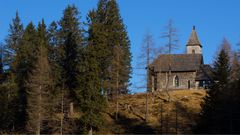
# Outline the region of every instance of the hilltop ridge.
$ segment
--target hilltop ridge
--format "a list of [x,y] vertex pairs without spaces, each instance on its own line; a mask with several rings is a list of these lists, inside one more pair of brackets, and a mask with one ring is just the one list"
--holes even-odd
[[142,93],[130,95],[123,95],[119,97],[119,116],[117,122],[115,119],[115,114],[116,102],[110,102],[107,111],[105,115],[106,121],[106,127],[99,133],[116,134],[156,134],[167,133],[174,134],[176,133],[181,134],[192,133],[191,130],[192,126],[195,125],[195,121],[200,111],[200,105],[206,93],[206,90],[178,90],[174,91],[170,91],[171,101],[166,103],[168,97],[165,92],[159,92],[149,93],[149,102],[148,107],[149,115],[148,122],[145,122],[146,98],[146,94]]

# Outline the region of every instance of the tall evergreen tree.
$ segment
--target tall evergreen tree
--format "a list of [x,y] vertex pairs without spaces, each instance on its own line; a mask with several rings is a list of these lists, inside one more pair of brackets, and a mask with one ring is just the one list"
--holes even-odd
[[72,6],[68,5],[70,6],[67,6],[63,13],[63,16],[59,22],[59,30],[57,33],[58,41],[59,45],[59,49],[58,51],[60,58],[58,61],[59,63],[61,74],[61,80],[60,78],[62,100],[61,105],[61,109],[64,116],[61,120],[61,133],[73,133],[74,129],[73,130],[74,127],[70,124],[74,121],[68,118],[73,115],[73,104],[76,100],[76,91],[78,91],[77,87],[78,88],[80,84],[78,78],[80,71],[79,73],[79,68],[81,68],[80,61],[81,61],[83,46],[83,38],[80,20],[79,12],[76,6],[72,5]]
[[123,69],[119,74],[119,78],[120,78],[119,82],[122,87],[123,88],[119,89],[120,93],[127,93],[128,91],[129,82],[131,71],[131,63],[130,42],[127,35],[126,29],[121,18],[119,11],[118,6],[115,0],[99,0],[97,9],[91,11],[91,25],[89,29],[90,33],[89,33],[89,39],[93,44],[97,46],[98,50],[97,53],[98,58],[97,58],[100,63],[101,74],[102,86],[103,91],[107,94],[113,94],[113,90],[112,86],[116,85],[115,79],[111,78],[111,74],[115,71],[110,70],[114,68],[112,63],[114,58],[113,50],[115,46],[119,46],[123,50],[123,54],[120,59],[121,60],[120,65]]
[[38,48],[37,61],[27,81],[27,107],[28,119],[27,128],[30,133],[40,134],[43,133],[48,133],[49,127],[48,123],[53,116],[52,108],[53,106],[52,102],[53,100],[53,95],[51,84],[52,86],[52,80],[50,75],[50,71],[51,69],[48,60],[48,49],[47,51],[48,44],[46,28],[46,27],[43,20],[42,23],[40,23],[38,27],[37,37]]
[[102,93],[101,86],[101,77],[100,79],[101,71],[99,65],[98,57],[96,52],[98,51],[96,46],[91,44],[91,42],[89,42],[88,46],[87,46],[83,57],[84,63],[83,63],[84,68],[81,69],[81,76],[79,76],[79,81],[82,85],[79,85],[79,90],[75,93],[78,98],[79,103],[83,114],[80,119],[81,119],[81,123],[83,123],[82,128],[83,132],[89,132],[89,134],[92,134],[93,130],[95,131],[100,129],[99,128],[103,125],[104,120],[102,114],[105,108],[105,102],[104,97]]
[[20,124],[21,122],[20,118],[18,114],[20,108],[18,106],[17,86],[15,81],[16,77],[16,55],[20,45],[24,29],[19,17],[18,12],[16,12],[16,15],[11,24],[10,23],[9,33],[6,38],[5,41],[4,49],[2,51],[1,55],[2,60],[1,62],[2,66],[6,67],[6,71],[1,77],[1,87],[2,97],[7,97],[6,100],[2,100],[2,104],[4,101],[5,109],[5,118],[4,116],[0,116],[1,117],[3,118],[1,123],[3,123],[3,125],[7,130],[8,134],[11,131],[19,130],[22,127],[18,127],[21,125],[23,126],[25,124]]
[[52,70],[52,74],[54,77],[54,85],[56,85],[56,87],[59,87],[61,83],[61,69],[60,64],[61,60],[60,53],[60,48],[61,50],[59,43],[59,32],[57,23],[53,21],[50,25],[48,29],[48,33],[49,47],[48,46],[49,54],[49,60]]
[[202,108],[200,116],[200,120],[199,120],[196,128],[196,132],[199,133],[231,133],[228,129],[230,124],[229,121],[230,120],[229,116],[231,116],[231,111],[229,111],[233,109],[228,107],[230,106],[227,104],[231,102],[229,100],[231,96],[231,91],[229,90],[230,68],[229,56],[225,49],[223,48],[222,48],[219,53],[219,54],[214,63],[213,78],[214,81],[212,86],[211,86],[209,91],[208,91],[203,103],[201,104]]
[[6,39],[6,43],[5,54],[6,55],[5,60],[6,64],[8,65],[11,70],[13,70],[14,66],[14,61],[16,61],[16,54],[18,50],[23,34],[24,30],[23,25],[20,20],[18,12],[16,12],[16,15],[14,19],[13,18],[11,25],[10,23],[9,33]]
[[[121,94],[122,93],[128,93],[129,91],[128,86],[129,88],[129,83],[131,76],[132,69],[131,66],[131,58],[132,58],[130,50],[130,41],[127,34],[126,28],[121,17],[120,13],[119,8],[115,0],[109,0],[107,6],[107,16],[106,20],[107,38],[110,51],[111,50],[113,50],[114,46],[121,46],[119,47],[123,50],[123,54],[121,58],[120,59],[122,60],[121,64],[123,68],[123,69],[120,73],[120,77],[119,75],[120,81],[120,85],[124,86],[119,90]],[[112,65],[112,63],[110,66],[110,70]],[[112,58],[113,60],[113,56],[112,54]]]
[[16,117],[18,118],[16,122],[18,128],[22,129],[26,129],[25,128],[27,117],[26,109],[27,105],[27,95],[26,90],[27,92],[26,82],[29,78],[29,74],[30,74],[33,68],[36,61],[37,47],[37,41],[36,36],[37,38],[37,33],[35,28],[32,22],[30,23],[29,23],[25,30],[23,34],[22,40],[16,53],[16,80],[18,88],[18,98],[17,115]]
[[101,72],[102,89],[105,93],[107,97],[108,93],[109,87],[109,69],[112,57],[112,53],[108,43],[107,36],[108,35],[107,28],[108,27],[106,23],[107,13],[107,6],[108,0],[99,0],[97,9],[95,10],[90,11],[88,17],[89,28],[88,33],[88,42],[92,42],[90,43],[94,45],[99,49],[97,49],[98,51],[96,52],[98,57],[96,58],[98,59]]
[[65,9],[63,14],[64,14],[59,23],[60,27],[60,31],[59,33],[61,48],[60,53],[62,62],[60,63],[62,70],[62,77],[63,83],[68,92],[73,99],[74,97],[74,90],[79,84],[77,78],[78,73],[79,73],[78,69],[80,56],[82,47],[82,31],[80,27],[79,16],[79,12],[77,8],[73,5],[74,6],[69,6]]
[[16,83],[12,82],[14,81],[9,74],[11,72],[5,71],[3,70],[4,66],[3,62],[4,56],[4,50],[2,45],[1,44],[0,57],[0,96],[0,111],[1,109],[0,116],[1,120],[0,118],[1,123],[0,126],[0,130],[7,132],[5,133],[10,133],[14,131],[15,131],[15,123],[17,111],[16,112],[16,107],[17,101],[16,103],[17,95],[16,93],[17,91]]

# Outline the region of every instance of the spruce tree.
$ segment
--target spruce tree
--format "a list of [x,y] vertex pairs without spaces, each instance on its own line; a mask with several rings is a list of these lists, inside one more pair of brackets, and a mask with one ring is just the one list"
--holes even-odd
[[14,19],[13,18],[11,25],[10,23],[9,33],[6,39],[6,45],[5,52],[6,58],[5,56],[5,61],[9,67],[10,70],[14,70],[14,63],[16,60],[16,54],[18,50],[23,34],[24,30],[23,25],[20,20],[18,12],[16,12],[16,15]]
[[63,14],[64,14],[59,23],[60,27],[59,35],[61,47],[60,52],[61,57],[61,61],[60,65],[62,70],[62,78],[64,86],[68,91],[69,92],[67,92],[72,99],[76,97],[74,97],[74,92],[75,88],[79,85],[77,78],[79,71],[78,67],[82,48],[82,31],[80,27],[79,16],[79,12],[77,8],[73,5],[74,6],[69,6],[65,9]]
[[[131,76],[132,69],[131,66],[131,58],[132,58],[130,50],[130,41],[128,37],[125,25],[123,23],[118,6],[115,0],[109,0],[107,6],[107,11],[106,26],[108,37],[107,37],[109,48],[109,49],[113,50],[114,46],[120,46],[120,47],[123,51],[123,55],[120,59],[122,60],[121,64],[123,68],[123,69],[120,73],[120,85],[124,86],[119,90],[121,94],[122,93],[128,93],[129,91],[128,86],[129,88],[129,83]],[[113,64],[110,64],[110,68],[112,65]]]
[[72,6],[68,5],[70,6],[67,6],[63,13],[63,16],[59,22],[59,29],[57,33],[59,48],[57,52],[59,53],[59,61],[58,59],[60,69],[61,77],[60,81],[61,89],[60,87],[61,93],[61,113],[62,111],[64,117],[62,117],[61,121],[60,132],[63,133],[73,133],[75,127],[72,126],[74,122],[74,120],[69,118],[69,117],[73,116],[74,111],[74,107],[73,103],[75,102],[77,98],[75,93],[79,90],[77,88],[81,85],[78,80],[79,72],[80,74],[79,69],[81,68],[81,64],[80,63],[82,58],[83,42],[83,38],[80,20],[79,12],[76,6],[72,5]]
[[96,52],[97,54],[97,59],[98,59],[101,72],[100,71],[101,76],[102,86],[101,86],[106,96],[106,100],[107,98],[107,97],[109,89],[109,77],[110,79],[109,73],[109,69],[112,57],[112,54],[111,49],[109,46],[107,38],[108,34],[106,21],[107,15],[107,6],[108,0],[99,0],[97,9],[95,10],[90,11],[88,15],[88,21],[89,25],[88,32],[88,42],[91,42],[91,44],[95,45],[98,51]]
[[79,76],[79,81],[81,85],[80,84],[77,92],[76,90],[76,95],[78,99],[80,106],[81,111],[83,114],[80,119],[82,124],[82,130],[84,133],[89,132],[87,133],[92,134],[93,130],[95,131],[100,129],[103,124],[104,120],[102,114],[105,108],[105,102],[103,94],[101,88],[101,77],[100,79],[101,71],[99,66],[99,62],[97,59],[98,57],[96,52],[98,51],[96,46],[91,44],[91,42],[89,42],[88,46],[87,46],[83,57],[84,63],[82,63],[84,67],[80,70],[81,72],[81,76]]
[[52,76],[54,76],[54,84],[57,88],[58,87],[61,85],[61,72],[60,61],[61,63],[60,51],[59,38],[58,32],[59,32],[57,23],[53,21],[50,25],[48,29],[48,36],[49,44],[48,48],[49,52],[49,60],[52,70]]
[[11,74],[7,69],[7,71],[3,69],[4,67],[3,60],[5,55],[4,54],[3,46],[1,46],[0,55],[0,95],[0,111],[1,109],[0,115],[0,119],[1,123],[0,126],[0,130],[6,132],[6,133],[10,133],[15,131],[15,125],[17,110],[16,112],[16,107],[17,101],[16,103],[17,96],[16,91],[17,93],[17,89],[16,84],[13,80],[10,75]]
[[16,12],[16,16],[12,20],[11,24],[9,26],[9,33],[6,38],[5,41],[4,49],[2,51],[2,66],[7,67],[5,72],[1,77],[1,83],[2,81],[1,87],[2,91],[7,98],[7,100],[4,100],[4,104],[5,104],[7,108],[6,107],[5,113],[7,114],[6,117],[2,117],[6,120],[2,121],[3,125],[7,128],[8,132],[8,133],[13,132],[22,128],[21,126],[25,126],[24,125],[21,121],[21,119],[18,114],[20,109],[18,103],[17,87],[16,82],[16,62],[17,64],[16,55],[18,50],[22,39],[24,29],[18,14],[18,12]]
[[114,58],[116,59],[114,52],[112,50],[116,47],[114,46],[119,46],[123,50],[123,54],[120,59],[121,60],[120,65],[122,69],[119,75],[119,83],[122,87],[119,89],[119,93],[127,93],[128,91],[129,82],[131,71],[131,63],[130,42],[128,38],[126,30],[119,12],[118,6],[115,0],[99,0],[97,10],[92,10],[89,14],[89,19],[91,20],[91,24],[89,24],[89,34],[88,32],[89,39],[98,49],[97,53],[98,59],[100,66],[101,71],[102,89],[106,95],[110,94],[111,96],[114,92],[113,87],[117,84],[112,80],[116,80],[116,78],[111,78],[112,74],[115,72],[110,70],[115,68],[112,62],[115,61]]
[[18,89],[18,97],[17,102],[18,100],[17,113],[17,118],[16,123],[18,128],[22,130],[25,129],[26,122],[27,118],[27,114],[26,110],[27,104],[27,91],[26,82],[29,78],[29,74],[30,74],[33,68],[36,61],[37,47],[37,41],[36,36],[37,38],[37,33],[35,28],[32,22],[28,24],[23,34],[22,40],[16,53],[16,81]]
[[51,75],[51,70],[50,65],[48,59],[48,43],[46,27],[44,21],[42,21],[38,26],[37,37],[37,60],[35,64],[34,63],[34,68],[31,72],[26,84],[27,88],[27,107],[28,119],[27,128],[30,133],[40,134],[43,133],[49,133],[52,125],[49,125],[54,116],[56,112],[53,112],[53,102],[54,100],[52,83],[53,83]]
[[231,90],[229,89],[230,83],[229,84],[230,72],[230,67],[229,56],[225,49],[223,48],[222,48],[219,53],[214,63],[213,74],[213,79],[214,81],[208,92],[207,90],[207,94],[202,104],[201,105],[202,109],[200,114],[200,118],[195,129],[196,133],[230,133],[229,128],[229,120],[230,120],[229,116],[231,116],[231,112],[232,108],[230,108],[229,104],[231,101],[229,100],[231,96]]

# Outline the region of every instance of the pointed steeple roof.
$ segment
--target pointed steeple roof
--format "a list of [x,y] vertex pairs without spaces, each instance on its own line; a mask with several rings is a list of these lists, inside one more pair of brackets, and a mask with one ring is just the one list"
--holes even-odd
[[195,28],[195,27],[194,25],[190,36],[190,37],[188,41],[187,46],[198,46],[202,47],[202,46],[198,38]]

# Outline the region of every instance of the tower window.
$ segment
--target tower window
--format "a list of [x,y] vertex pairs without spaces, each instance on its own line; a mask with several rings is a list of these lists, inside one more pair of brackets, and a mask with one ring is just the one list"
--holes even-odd
[[195,54],[195,50],[193,48],[192,53],[193,54]]

